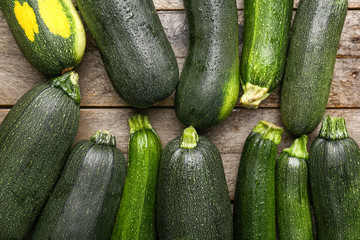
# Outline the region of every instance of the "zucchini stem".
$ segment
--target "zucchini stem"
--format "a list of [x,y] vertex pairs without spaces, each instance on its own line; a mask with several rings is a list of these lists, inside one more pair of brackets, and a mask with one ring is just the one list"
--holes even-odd
[[244,92],[240,100],[241,107],[242,106],[249,109],[257,109],[260,103],[269,96],[268,90],[270,90],[268,88],[264,88],[254,85],[250,83],[246,83],[245,87],[243,88]]
[[90,141],[96,144],[100,144],[107,145],[113,147],[117,146],[116,145],[116,140],[115,136],[111,135],[108,131],[104,130],[98,130],[91,138],[90,136]]
[[290,148],[287,148],[282,151],[287,153],[292,157],[294,157],[302,159],[308,160],[309,156],[307,149],[307,144],[308,138],[305,134],[301,137],[296,139],[295,140],[291,146]]
[[74,100],[76,104],[80,104],[81,101],[80,90],[78,82],[79,77],[77,73],[73,71],[64,74],[58,77],[53,78],[49,80],[49,82],[52,86],[60,89],[64,91],[70,98]]
[[184,130],[182,136],[181,135],[181,140],[180,147],[184,149],[191,149],[196,148],[199,140],[199,137],[194,127],[190,126]]
[[259,133],[263,139],[266,139],[272,141],[277,145],[281,142],[281,135],[283,131],[283,128],[277,126],[266,121],[262,120],[256,125],[252,132]]
[[349,136],[348,129],[347,131],[345,120],[344,118],[340,118],[332,117],[328,116],[324,117],[321,128],[319,133],[319,137],[323,139],[330,140],[338,140],[348,138]]
[[146,116],[139,114],[128,119],[128,122],[130,130],[130,134],[132,134],[142,129],[148,129],[153,130],[153,128],[147,116]]

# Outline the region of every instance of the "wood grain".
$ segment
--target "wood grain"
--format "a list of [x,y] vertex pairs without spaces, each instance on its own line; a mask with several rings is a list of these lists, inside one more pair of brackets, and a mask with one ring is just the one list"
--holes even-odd
[[[181,134],[184,127],[177,119],[172,108],[154,108],[146,110],[138,111],[131,108],[112,108],[108,109],[82,109],[81,114],[80,127],[75,142],[88,138],[92,135],[99,129],[104,129],[109,131],[117,137],[117,145],[123,153],[127,153],[129,134],[129,129],[127,123],[127,119],[137,113],[148,114],[150,121],[157,132],[164,146],[171,140]],[[218,148],[222,156],[227,180],[231,197],[233,197],[235,187],[237,171],[243,145],[247,137],[257,122],[263,119],[281,126],[279,109],[261,109],[253,111],[241,109],[238,109],[233,111],[229,118],[221,124],[207,131],[200,133],[209,138]],[[350,135],[357,143],[360,143],[360,109],[330,109],[325,113],[333,116],[345,118]],[[287,132],[283,132],[282,141],[278,148],[280,153],[282,149],[291,146],[293,139]],[[319,127],[313,133],[309,135],[309,146],[313,139],[317,136]],[[0,110],[0,122],[1,122],[9,110]]]
[[[77,70],[80,76],[80,84],[82,100],[82,106],[91,107],[100,107],[104,106],[113,107],[121,107],[128,106],[125,102],[120,99],[113,88],[102,63],[98,50],[89,50]],[[360,107],[360,58],[338,58],[335,67],[335,71],[328,104],[328,108],[353,108]],[[14,67],[6,69],[3,62],[0,61],[0,106],[9,106],[14,105],[19,98],[26,92],[36,85],[45,82],[46,78],[34,69],[25,61],[23,65],[26,67],[17,66],[16,61],[24,60],[21,54],[17,57],[13,56],[8,58],[8,62],[12,62]],[[267,98],[260,106],[260,108],[279,107],[279,89]],[[157,106],[174,106],[174,94],[165,100],[155,105]],[[184,58],[178,58],[179,69],[182,69],[184,62]]]
[[[163,11],[159,11],[158,13],[163,26],[166,33],[177,57],[186,57],[187,53],[188,45],[188,28],[184,11],[173,11],[169,12]],[[360,57],[360,15],[357,11],[349,10],[345,21],[343,30],[339,46],[338,53],[337,53],[339,57]],[[238,19],[240,39],[239,48],[242,49],[243,18],[243,11],[242,10],[238,11]],[[295,17],[295,11],[292,16]]]
[[[184,9],[184,7],[183,0],[154,0],[154,2],[156,9],[161,10],[180,10]],[[354,9],[360,8],[360,0],[349,0],[348,7]],[[237,0],[237,5],[238,9],[243,9],[244,5],[244,0]],[[297,7],[300,1],[299,0],[295,0],[294,3],[294,8],[298,8]]]
[[[348,15],[339,49],[339,53],[346,54],[350,54],[351,58],[344,58],[341,54],[337,60],[333,83],[330,97],[328,107],[343,107],[347,108],[360,107],[360,83],[359,79],[360,65],[360,22],[360,15],[355,11],[348,11]],[[47,78],[41,74],[28,63],[16,45],[5,20],[1,12],[0,13],[0,106],[9,106],[14,105],[19,98],[27,91],[34,86],[46,81]],[[87,30],[87,44],[85,56],[81,64],[75,70],[80,74],[80,84],[82,96],[82,106],[95,107],[107,106],[118,107],[129,106],[118,97],[113,88],[104,68],[99,52],[93,39]],[[168,37],[175,51],[179,57],[177,58],[180,69],[181,70],[184,63],[188,45],[187,34],[187,26],[185,22],[185,16],[183,11],[160,11],[159,15]],[[279,94],[278,92],[271,95],[260,107],[279,107]],[[173,95],[167,99],[157,104],[157,106],[173,106]],[[243,23],[242,16],[242,11],[239,11],[239,24]],[[241,42],[239,46],[241,50]],[[242,31],[241,24],[240,31]]]

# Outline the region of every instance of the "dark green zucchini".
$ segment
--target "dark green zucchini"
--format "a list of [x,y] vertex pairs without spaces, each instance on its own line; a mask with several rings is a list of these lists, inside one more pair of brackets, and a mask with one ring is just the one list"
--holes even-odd
[[130,137],[128,157],[128,161],[129,165],[123,193],[112,236],[112,239],[133,240],[147,240],[156,239],[155,199],[158,170],[162,149],[161,141],[146,116],[136,115],[128,120],[130,131]]
[[156,202],[157,227],[159,239],[170,239],[174,240],[187,239],[233,239],[233,234],[231,208],[229,195],[220,153],[214,144],[204,137],[198,135],[193,127],[187,127],[181,136],[170,141],[164,149],[160,163]]
[[126,172],[126,161],[120,150],[116,148],[116,138],[106,131],[99,131],[88,140],[84,140],[75,145],[70,154],[63,170],[41,214],[35,229],[32,239],[36,240],[41,239],[97,239],[101,240],[106,239],[110,239],[125,180]]
[[243,148],[237,178],[234,202],[234,229],[235,239],[247,239],[276,240],[275,204],[275,170],[277,147],[281,140],[281,136],[283,129],[265,121],[260,121],[252,131],[246,140]]
[[238,39],[238,20],[237,9],[235,0],[206,0],[202,1],[184,0],[189,26],[190,42],[188,54],[185,63],[177,89],[175,99],[175,108],[176,114],[180,121],[188,126],[192,126],[199,130],[213,126],[226,119],[231,112],[235,105],[239,94],[239,62]]
[[21,97],[4,119],[0,126],[0,239],[23,239],[27,234],[49,195],[59,175],[78,130],[80,114],[79,106],[80,98],[77,73],[70,72],[53,79],[48,83],[42,84],[33,88]]
[[310,149],[309,170],[312,198],[315,211],[316,225],[316,233],[319,240],[358,240],[360,236],[360,152],[358,144],[350,137],[345,125],[345,120],[342,118],[332,118],[328,116],[324,118],[319,135],[313,142]]
[[309,157],[306,146],[308,138],[305,134],[300,138],[296,139],[291,147],[283,150],[277,161],[276,170],[276,207],[277,217],[278,235],[280,240],[313,240],[312,220],[310,208],[308,189],[308,169],[306,161]]
[[29,62],[42,73],[50,75],[58,75],[69,71],[82,61],[86,43],[86,38],[84,28],[76,9],[71,0],[1,0],[0,5],[1,9],[8,23],[8,25],[21,51]]
[[299,136],[311,133],[319,124],[324,113],[327,105],[338,46],[347,11],[348,4],[347,0],[302,0],[297,10],[293,26],[286,66],[281,92],[281,118],[284,126],[293,136]]
[[255,108],[277,88],[283,74],[290,35],[290,31],[293,8],[293,0],[244,0],[244,35],[243,48],[240,65],[241,82],[244,93],[239,101],[244,107],[251,108]]
[[174,53],[162,27],[152,0],[108,0],[104,1],[94,0],[76,0],[79,9],[96,42],[101,54],[106,70],[115,89],[121,98],[126,102],[132,106],[140,108],[146,108],[168,97],[175,89],[177,85],[179,77],[178,67]]

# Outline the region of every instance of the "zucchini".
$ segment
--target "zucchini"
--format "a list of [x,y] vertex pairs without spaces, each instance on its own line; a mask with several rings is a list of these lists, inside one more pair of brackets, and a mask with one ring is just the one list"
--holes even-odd
[[233,239],[232,219],[230,199],[221,158],[220,154],[215,145],[204,137],[198,135],[196,131],[193,127],[187,127],[181,136],[170,141],[164,149],[160,163],[159,172],[156,202],[157,227],[159,239],[171,239],[175,240],[184,239]]
[[93,0],[76,0],[79,9],[89,29],[92,34],[99,49],[108,75],[116,91],[123,100],[132,106],[139,108],[146,108],[166,98],[175,90],[179,77],[179,72],[178,67],[174,53],[162,27],[152,0],[109,0],[105,1]]
[[309,157],[306,146],[308,138],[305,134],[300,138],[296,139],[290,148],[284,149],[278,159],[276,167],[276,202],[277,222],[279,239],[290,240],[313,240],[312,220],[310,208],[308,189],[308,172],[307,161]]
[[190,42],[187,56],[175,97],[175,109],[178,119],[187,126],[192,126],[198,129],[204,129],[213,126],[226,119],[231,112],[235,105],[239,94],[239,61],[238,38],[238,20],[237,9],[235,0],[208,0],[202,1],[184,0],[189,26]]
[[78,130],[80,114],[79,106],[80,98],[77,73],[69,72],[46,83],[34,87],[18,100],[0,125],[0,234],[0,239],[23,239],[27,234],[49,195],[61,171],[63,164],[72,145]]
[[162,149],[161,141],[146,116],[136,115],[128,120],[130,131],[130,137],[128,157],[128,161],[129,165],[123,193],[112,236],[112,239],[137,240],[142,239],[146,240],[156,239],[155,202],[157,177],[158,175],[158,166],[160,161]]
[[359,196],[360,192],[360,150],[358,145],[349,135],[343,118],[334,118],[327,116],[323,121],[319,135],[312,143],[310,150],[309,169],[311,193],[315,212],[316,224],[316,232],[319,240],[338,240],[342,239],[351,240],[359,239],[360,233],[360,200]]
[[116,148],[116,139],[108,131],[99,131],[88,140],[83,140],[75,145],[70,154],[63,170],[41,214],[34,231],[33,239],[106,239],[110,239],[125,180],[126,172],[126,160],[120,150]]
[[290,34],[291,21],[293,9],[293,0],[244,0],[244,34],[243,49],[241,57],[240,66],[241,82],[244,93],[239,101],[245,108],[258,108],[259,104],[271,94],[276,89],[280,82],[284,69],[286,56]]
[[347,0],[302,0],[298,8],[293,25],[292,34],[290,42],[284,78],[281,91],[281,118],[284,126],[293,136],[299,136],[311,133],[319,124],[325,111],[329,95],[338,46],[347,11],[348,4]]
[[84,28],[81,20],[71,0],[1,0],[0,7],[4,15],[13,36],[18,46],[25,57],[33,66],[41,72],[48,75],[58,75],[69,71],[81,62],[84,53],[86,42],[86,38]]
[[235,239],[264,239],[269,240],[276,239],[275,202],[275,170],[277,147],[281,140],[281,136],[283,129],[265,121],[260,121],[252,131],[246,140],[243,148],[237,178],[234,202],[234,229]]

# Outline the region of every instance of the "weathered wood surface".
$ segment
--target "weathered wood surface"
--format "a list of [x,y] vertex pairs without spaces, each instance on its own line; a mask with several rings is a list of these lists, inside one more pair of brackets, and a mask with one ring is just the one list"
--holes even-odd
[[[129,136],[129,129],[127,123],[127,119],[137,113],[147,114],[154,128],[157,132],[164,146],[171,140],[181,134],[184,127],[177,119],[172,108],[154,108],[146,110],[138,111],[131,108],[117,108],[103,109],[99,109],[82,109],[81,113],[80,128],[75,142],[88,138],[99,129],[106,129],[116,136],[117,141],[117,145],[123,153],[127,153]],[[254,111],[242,109],[236,109],[225,122],[207,131],[201,133],[210,139],[218,148],[222,156],[227,180],[231,197],[234,197],[234,192],[238,166],[243,145],[247,137],[257,122],[263,119],[281,126],[281,122],[278,109],[261,109]],[[360,109],[329,109],[326,113],[332,116],[343,117],[346,119],[347,126],[351,136],[360,144]],[[282,141],[279,147],[279,153],[285,148],[291,145],[293,138],[285,131],[282,136]],[[309,144],[318,135],[318,128],[309,137]],[[0,110],[0,122],[1,122],[9,110]]]
[[[165,11],[159,11],[158,13],[163,26],[171,44],[177,57],[186,57],[187,53],[188,45],[188,30],[185,13],[184,11],[173,11],[169,12]],[[340,57],[360,57],[360,14],[355,10],[348,10],[337,54]],[[243,30],[244,18],[243,11],[239,9],[238,14],[238,20],[240,36],[240,51],[242,48],[242,34]],[[295,17],[295,11],[292,16]]]
[[[188,44],[188,28],[184,11],[159,11],[158,13],[163,26],[171,44],[177,57],[186,57]],[[360,14],[353,10],[349,10],[346,19],[343,32],[338,51],[338,56],[356,57],[360,57]],[[16,46],[7,25],[2,13],[0,11],[0,49],[7,54],[14,54]],[[239,11],[239,25],[242,33],[243,17],[243,10]],[[93,48],[94,43],[90,40],[88,43],[88,48]],[[1,57],[3,57],[2,53]]]
[[[184,9],[184,7],[183,0],[154,0],[154,2],[156,9],[161,10],[180,10]],[[360,0],[349,0],[349,8],[356,9],[360,8]],[[243,9],[244,5],[244,0],[237,0],[237,5],[238,9]],[[298,8],[297,7],[299,3],[299,0],[295,0],[294,3],[294,8]]]
[[[333,83],[328,106],[332,108],[337,107],[360,107],[360,83],[359,79],[360,65],[360,35],[360,15],[355,11],[348,11],[348,14],[339,49],[339,57],[337,60]],[[34,86],[45,81],[46,77],[41,74],[27,62],[16,45],[5,20],[1,12],[0,13],[0,106],[12,106],[27,91]],[[99,107],[103,106],[122,107],[128,105],[119,98],[112,87],[104,68],[99,52],[89,32],[87,32],[87,46],[85,55],[81,64],[75,69],[80,75],[80,82],[82,97],[82,106]],[[165,30],[173,48],[179,57],[177,59],[181,70],[184,63],[188,45],[187,34],[187,26],[185,22],[185,16],[183,11],[160,11],[159,15]],[[259,107],[279,107],[279,97],[278,93],[274,93],[265,101]],[[173,95],[167,99],[156,105],[158,106],[173,106]],[[242,15],[242,11],[239,11],[239,24],[243,24]]]
[[[97,107],[105,106],[118,107],[128,106],[125,102],[120,99],[113,88],[104,68],[98,50],[94,51],[88,50],[81,64],[76,70],[80,76],[80,82],[82,101],[82,106]],[[45,82],[46,78],[34,69],[24,59],[20,52],[18,55],[9,56],[8,60],[1,61],[2,57],[0,55],[0,106],[9,106],[14,105],[21,96],[35,85]],[[351,108],[360,107],[360,58],[338,58],[335,66],[335,70],[328,105],[329,108]],[[259,107],[279,107],[279,90],[272,94]],[[165,100],[157,104],[157,106],[174,106],[174,94]],[[184,58],[177,58],[181,70],[184,63]]]

